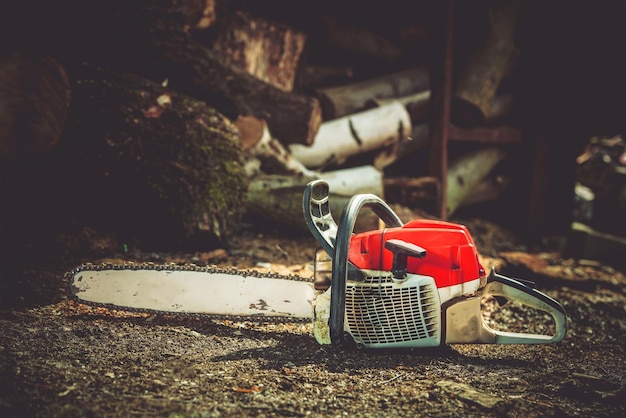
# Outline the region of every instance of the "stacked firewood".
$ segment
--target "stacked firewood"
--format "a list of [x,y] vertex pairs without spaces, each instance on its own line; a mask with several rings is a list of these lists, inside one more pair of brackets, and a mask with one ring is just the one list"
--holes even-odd
[[[431,140],[430,74],[433,70],[428,51],[431,46],[428,33],[432,25],[447,23],[435,21],[430,3],[423,3],[408,9],[406,5],[399,5],[395,13],[386,10],[387,15],[395,16],[407,11],[422,18],[408,20],[392,30],[381,28],[381,19],[375,19],[377,29],[368,29],[368,18],[351,9],[348,15],[327,15],[330,9],[316,8],[314,23],[303,24],[297,17],[308,11],[296,11],[288,18],[276,22],[278,14],[258,10],[228,10],[227,17],[215,21],[214,34],[203,38],[215,53],[232,68],[252,75],[294,95],[304,95],[315,100],[321,111],[321,119],[312,113],[308,126],[314,127],[312,135],[296,137],[283,134],[283,129],[261,115],[247,115],[238,122],[242,132],[252,176],[253,189],[262,193],[250,193],[251,208],[261,215],[271,213],[276,220],[301,225],[298,192],[311,178],[331,179],[331,189],[337,192],[335,212],[339,213],[348,198],[355,193],[370,192],[416,209],[431,209],[440,192],[439,179],[430,177],[427,163],[420,167],[415,163],[427,156]],[[478,6],[473,12],[482,26],[482,33],[472,44],[459,46],[472,51],[455,69],[453,104],[454,139],[479,143],[456,154],[448,170],[447,187],[448,214],[452,214],[458,207],[499,197],[508,182],[493,169],[507,157],[507,147],[501,145],[521,140],[519,131],[503,125],[513,106],[513,96],[499,87],[514,72],[515,58],[514,34],[519,4],[516,0]],[[259,125],[254,131],[249,128],[251,124]],[[336,57],[350,56],[349,61]],[[372,71],[360,71],[365,66]],[[326,51],[316,56],[315,51]]]
[[[36,17],[19,1],[5,9],[3,26],[9,40],[2,51],[1,82],[12,87],[14,101],[0,96],[5,121],[0,139],[4,175],[19,176],[33,169],[25,161],[34,154],[46,153],[53,162],[54,179],[41,182],[68,198],[59,211],[91,221],[95,218],[151,242],[196,242],[203,234],[222,242],[237,230],[246,212],[286,226],[301,227],[301,192],[307,182],[321,177],[329,181],[338,213],[352,194],[369,192],[416,208],[436,198],[439,180],[430,177],[423,162],[432,140],[429,130],[430,119],[429,2],[407,6],[400,2],[383,10],[358,11],[352,2],[331,9],[327,3],[267,2],[224,0],[170,0],[158,2],[43,2]],[[501,123],[511,108],[511,96],[502,94],[501,81],[511,74],[515,53],[512,36],[518,3],[506,1],[475,11],[483,28],[456,72],[453,114],[459,135],[490,136],[484,128]],[[487,177],[506,156],[505,147],[479,145],[456,155],[447,179],[454,207],[494,194]],[[22,22],[25,18],[45,36],[32,43]],[[80,190],[80,211],[75,197]],[[374,30],[372,20],[381,23]],[[455,191],[454,184],[466,185]]]

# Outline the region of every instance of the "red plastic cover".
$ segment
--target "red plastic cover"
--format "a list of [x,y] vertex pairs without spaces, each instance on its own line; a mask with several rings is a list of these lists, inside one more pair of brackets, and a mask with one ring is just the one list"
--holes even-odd
[[423,259],[408,257],[408,272],[429,276],[434,278],[438,288],[459,284],[479,278],[486,274],[478,259],[478,254],[473,240],[467,228],[463,225],[443,221],[418,219],[397,228],[389,228],[357,234],[352,237],[349,253],[349,261],[360,269],[366,269],[390,271],[392,266],[393,255],[391,251],[384,248],[384,243],[390,239],[398,239],[417,245],[425,249],[427,253]]

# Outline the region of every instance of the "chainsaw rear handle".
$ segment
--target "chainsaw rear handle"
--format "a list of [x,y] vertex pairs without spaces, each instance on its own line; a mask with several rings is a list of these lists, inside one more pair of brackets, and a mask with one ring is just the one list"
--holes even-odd
[[346,285],[349,266],[348,257],[352,234],[359,213],[362,208],[369,208],[389,227],[400,227],[404,224],[388,205],[380,198],[372,194],[360,194],[352,197],[346,205],[342,213],[336,234],[332,264],[330,312],[329,324],[331,343],[336,346],[340,346],[345,342],[344,331]]
[[520,281],[498,274],[492,269],[483,292],[483,296],[490,295],[496,297],[501,297],[518,302],[525,305],[545,312],[552,316],[555,322],[555,336],[534,334],[507,332],[492,330],[495,337],[494,343],[501,344],[524,344],[551,343],[560,341],[564,338],[567,328],[567,315],[565,309],[558,301]]

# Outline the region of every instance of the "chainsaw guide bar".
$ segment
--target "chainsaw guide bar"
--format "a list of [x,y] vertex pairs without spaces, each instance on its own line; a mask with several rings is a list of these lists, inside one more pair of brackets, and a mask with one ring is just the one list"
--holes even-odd
[[312,315],[311,300],[314,292],[312,280],[295,275],[286,275],[233,268],[220,268],[213,266],[162,264],[150,262],[138,263],[128,262],[123,264],[107,263],[98,264],[86,263],[66,273],[70,293],[75,301],[92,306],[146,313],[163,313],[198,318],[226,320],[287,323],[292,322],[310,322]]

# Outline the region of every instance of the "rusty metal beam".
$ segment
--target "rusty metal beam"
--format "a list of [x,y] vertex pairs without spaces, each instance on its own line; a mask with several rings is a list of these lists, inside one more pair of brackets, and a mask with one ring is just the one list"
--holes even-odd
[[454,22],[454,0],[433,1],[432,32],[433,38],[431,42],[431,102],[429,175],[439,180],[440,185],[438,200],[436,207],[436,215],[443,219],[447,218],[446,202],[447,184],[448,143],[451,111],[451,101],[453,85],[453,44]]

